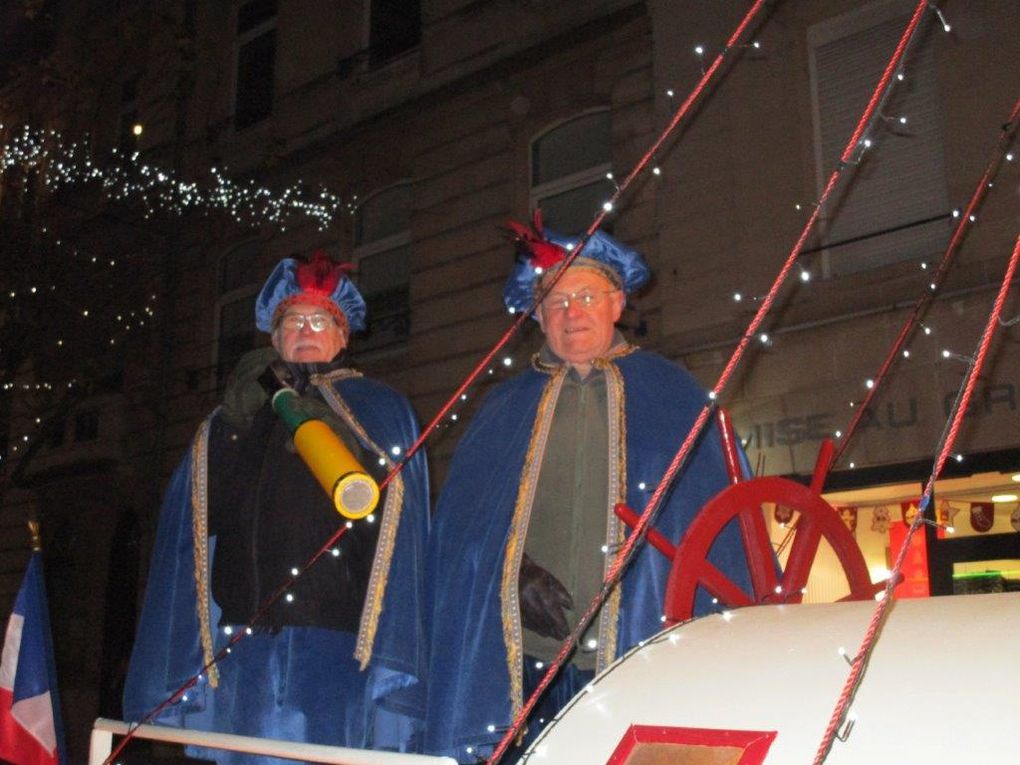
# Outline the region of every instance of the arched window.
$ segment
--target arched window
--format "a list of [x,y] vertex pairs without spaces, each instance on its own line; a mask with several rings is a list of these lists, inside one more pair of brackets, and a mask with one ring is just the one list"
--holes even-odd
[[531,145],[531,176],[530,199],[531,210],[541,207],[545,224],[559,233],[576,234],[586,230],[614,189],[613,184],[606,176],[612,169],[612,145],[610,112],[606,109],[584,113],[549,128],[535,138]]
[[367,329],[356,341],[355,349],[359,351],[374,350],[403,343],[409,335],[410,319],[410,241],[411,183],[405,182],[377,192],[362,203],[358,210],[355,223],[354,255],[357,268],[357,283],[367,305]]

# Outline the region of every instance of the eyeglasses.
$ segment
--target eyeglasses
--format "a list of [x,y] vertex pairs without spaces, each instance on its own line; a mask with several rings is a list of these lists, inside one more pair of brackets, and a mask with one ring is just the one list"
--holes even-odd
[[312,331],[318,333],[323,331],[329,326],[334,323],[333,317],[328,314],[320,313],[308,314],[308,315],[297,313],[286,313],[281,319],[279,323],[282,328],[288,331],[298,332],[302,330],[307,324]]
[[542,304],[544,311],[567,311],[573,302],[583,309],[590,309],[600,304],[605,296],[619,290],[614,289],[606,290],[593,290],[586,288],[575,292],[567,293],[551,293],[543,299]]

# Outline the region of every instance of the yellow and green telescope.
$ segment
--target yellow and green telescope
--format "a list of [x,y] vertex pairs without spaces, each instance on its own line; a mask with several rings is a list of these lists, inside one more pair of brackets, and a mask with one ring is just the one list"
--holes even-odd
[[344,517],[355,520],[367,517],[376,507],[380,497],[379,486],[327,423],[301,412],[294,404],[299,395],[292,387],[282,387],[273,394],[271,406],[290,431],[296,451],[331,499],[338,513]]

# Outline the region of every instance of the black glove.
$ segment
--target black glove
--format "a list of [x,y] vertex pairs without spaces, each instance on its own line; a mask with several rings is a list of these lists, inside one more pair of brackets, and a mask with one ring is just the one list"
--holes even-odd
[[564,609],[573,609],[574,605],[570,594],[559,580],[543,568],[535,563],[525,554],[522,559],[519,575],[519,587],[522,623],[524,627],[542,636],[562,640],[571,634]]
[[293,409],[309,418],[324,421],[341,440],[358,460],[363,461],[363,450],[350,430],[328,404],[317,396],[309,394],[296,397],[290,402]]
[[259,410],[270,396],[258,379],[266,372],[268,365],[279,357],[275,349],[269,345],[249,352],[243,355],[227,379],[221,409],[221,415],[225,422],[237,430],[246,431],[251,427],[255,413]]

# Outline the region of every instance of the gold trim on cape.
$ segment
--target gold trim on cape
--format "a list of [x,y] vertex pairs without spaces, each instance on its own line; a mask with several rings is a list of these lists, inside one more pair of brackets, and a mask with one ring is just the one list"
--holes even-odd
[[[531,437],[526,454],[513,515],[509,529],[501,581],[502,620],[513,715],[517,716],[523,706],[523,642],[519,598],[519,571],[536,488],[556,404],[563,383],[570,368],[568,364],[546,362],[536,352],[531,361],[537,371],[550,375],[539,402]],[[606,543],[609,551],[617,550],[624,539],[623,527],[615,513],[614,505],[626,499],[627,463],[625,406],[626,402],[624,380],[614,361],[637,350],[637,346],[621,343],[593,362],[593,366],[606,374],[609,439],[609,463]],[[599,647],[596,657],[596,671],[601,671],[615,659],[618,640],[618,622],[622,599],[622,587],[616,586],[605,601],[599,615],[598,630]],[[613,556],[607,554],[604,564],[604,575],[611,564]]]
[[501,582],[502,621],[510,684],[513,716],[517,716],[523,706],[523,640],[519,599],[519,573],[535,491],[554,411],[568,369],[564,364],[554,372],[545,386],[539,402],[531,437],[525,458],[514,511],[509,530]]
[[[192,448],[192,516],[195,575],[200,636],[204,662],[208,667],[209,684],[214,688],[218,685],[218,671],[213,660],[214,643],[211,624],[210,603],[210,572],[208,554],[208,482],[207,463],[208,437],[212,418],[217,414],[218,409],[201,425]],[[402,509],[405,485],[401,474],[397,474],[387,487],[382,520],[355,646],[354,657],[363,671],[370,661],[381,612]],[[311,375],[311,381],[318,389],[326,402],[355,434],[357,438],[381,459],[385,459],[387,469],[392,470],[394,465],[387,452],[374,443],[348,406],[333,387],[333,382],[362,376],[359,371],[340,369],[321,375]]]
[[210,687],[218,688],[219,674],[214,660],[214,641],[212,631],[210,607],[210,574],[208,550],[208,440],[212,417],[217,413],[218,409],[200,425],[191,450],[192,481],[191,493],[196,606],[203,657],[203,665],[208,667],[207,675]]
[[[624,539],[623,525],[615,512],[615,504],[625,502],[627,482],[625,388],[622,375],[618,367],[609,360],[597,360],[594,367],[605,371],[607,386],[607,410],[609,434],[609,467],[606,518],[606,543],[609,553],[604,558],[603,581]],[[623,588],[617,585],[612,590],[604,603],[599,616],[598,635],[598,647],[596,655],[596,672],[601,672],[615,659],[618,641],[618,622]]]
[[[371,658],[380,616],[383,609],[385,593],[402,510],[405,487],[402,474],[397,473],[387,487],[380,529],[355,646],[354,658],[358,660],[360,668],[364,671]],[[378,458],[385,460],[387,470],[393,470],[394,464],[385,449],[381,448],[370,438],[349,407],[332,385],[336,381],[362,375],[352,370],[337,370],[324,375],[312,375],[311,382],[318,388],[324,399],[363,444],[369,448]]]

